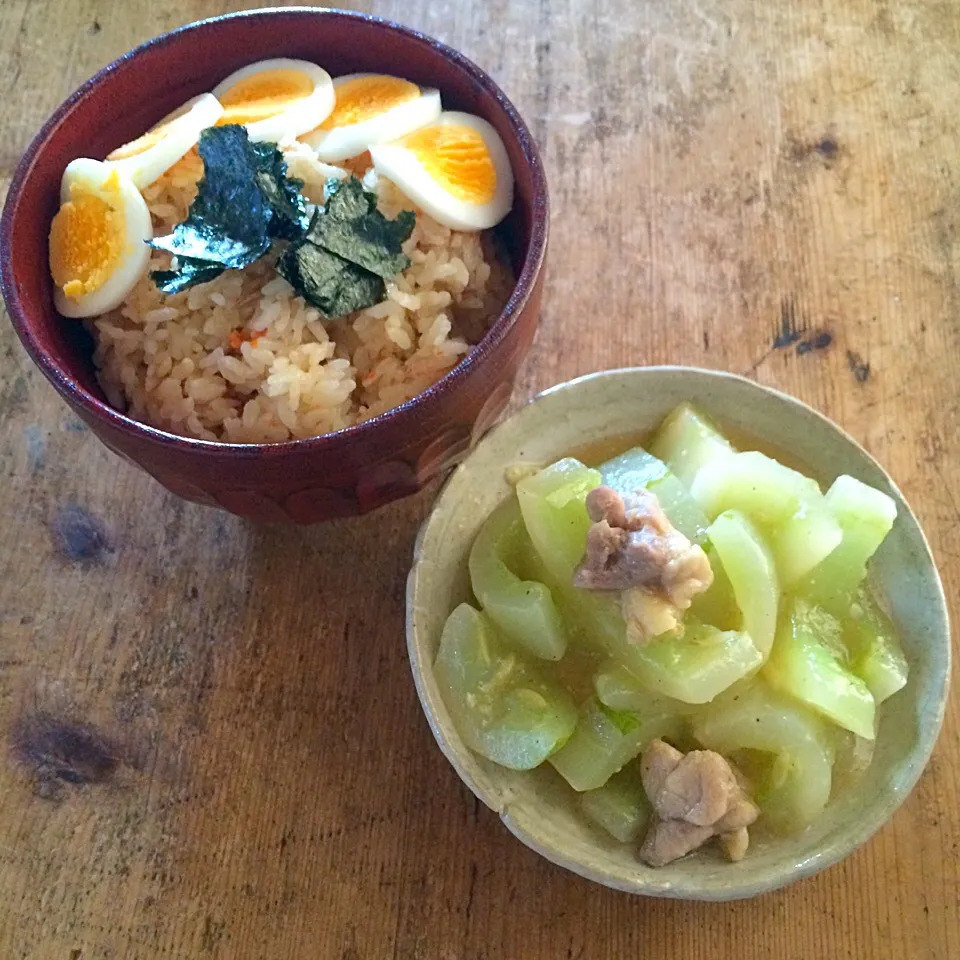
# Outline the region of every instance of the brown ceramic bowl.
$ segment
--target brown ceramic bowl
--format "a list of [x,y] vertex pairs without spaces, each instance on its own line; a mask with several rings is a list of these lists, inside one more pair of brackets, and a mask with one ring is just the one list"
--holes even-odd
[[[0,224],[3,293],[12,322],[27,352],[69,405],[109,448],[144,469],[175,494],[256,520],[310,523],[364,512],[411,493],[450,468],[493,423],[507,402],[517,370],[533,339],[539,316],[548,228],[548,202],[545,175],[530,132],[507,97],[482,70],[453,49],[403,26],[359,14],[305,7],[251,11],[199,22],[163,35],[139,47],[103,69],[59,107],[28,148],[15,173]],[[264,445],[243,445],[194,440],[155,429],[125,416],[108,403],[94,376],[91,340],[79,323],[62,319],[53,308],[46,235],[57,206],[61,174],[68,161],[80,156],[98,158],[134,138],[188,98],[211,89],[220,79],[249,62],[282,56],[316,60],[333,75],[364,71],[395,73],[441,90],[446,108],[478,114],[494,125],[505,143],[516,179],[514,208],[498,229],[518,280],[509,301],[481,342],[447,375],[414,399],[362,424],[311,439]]]

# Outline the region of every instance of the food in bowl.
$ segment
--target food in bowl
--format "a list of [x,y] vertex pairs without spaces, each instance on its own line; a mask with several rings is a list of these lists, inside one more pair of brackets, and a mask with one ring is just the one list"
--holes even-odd
[[579,795],[582,816],[620,842],[639,845],[641,859],[659,867],[716,838],[729,859],[744,857],[752,830],[783,836],[800,832],[821,816],[831,798],[863,774],[871,760],[879,707],[906,684],[908,669],[894,627],[870,587],[867,564],[896,521],[896,507],[889,496],[849,476],[838,477],[824,494],[815,480],[759,451],[739,448],[702,414],[685,403],[667,417],[645,447],[623,443],[601,455],[566,458],[515,477],[515,492],[483,524],[469,553],[469,576],[476,604],[462,603],[447,617],[434,665],[434,675],[457,732],[468,748],[514,771],[549,765]]
[[97,376],[110,403],[142,422],[185,436],[235,443],[276,443],[328,433],[384,412],[422,392],[458,362],[498,316],[512,289],[512,275],[491,231],[512,207],[513,176],[505,147],[489,122],[469,114],[442,111],[441,94],[393,76],[360,73],[333,79],[319,66],[306,61],[282,59],[257,62],[236,72],[100,162],[82,157],[67,165],[49,243],[56,306],[64,317],[83,318],[94,339]]

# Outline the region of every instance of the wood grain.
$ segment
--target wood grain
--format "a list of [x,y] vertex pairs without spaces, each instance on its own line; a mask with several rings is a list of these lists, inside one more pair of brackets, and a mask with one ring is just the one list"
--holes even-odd
[[[614,957],[751,958],[960,958],[960,716],[952,702],[936,754],[917,789],[885,830],[843,864],[788,890],[740,905],[712,906],[630,899],[558,871],[521,846],[466,792],[436,748],[418,707],[403,649],[403,590],[415,531],[429,505],[429,494],[366,518],[307,530],[263,528],[176,499],[101,447],[65,409],[2,323],[0,330],[0,737],[0,957],[39,960],[166,958],[432,958],[452,960]],[[357,6],[413,25],[462,49],[497,78],[533,126],[545,153],[553,195],[553,240],[542,330],[514,394],[517,405],[545,386],[599,368],[662,362],[691,363],[738,371],[797,395],[839,421],[889,468],[923,520],[940,563],[955,622],[960,618],[960,197],[960,6],[938,0],[736,0],[551,2],[386,0]],[[0,172],[5,182],[33,132],[63,97],[100,66],[150,35],[233,6],[217,0],[3,0],[0,6]]]

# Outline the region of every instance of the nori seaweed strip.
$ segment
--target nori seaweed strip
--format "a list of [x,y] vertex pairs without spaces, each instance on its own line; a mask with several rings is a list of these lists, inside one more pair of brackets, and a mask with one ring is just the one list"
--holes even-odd
[[287,176],[287,166],[281,151],[273,143],[252,143],[251,147],[257,158],[258,167],[255,180],[273,212],[267,229],[271,237],[290,240],[301,239],[309,227],[311,218],[307,211],[307,200],[301,192],[303,181]]
[[330,320],[381,302],[385,296],[385,285],[381,278],[308,241],[290,245],[277,262],[278,272],[309,302],[315,306]]
[[172,234],[155,239],[151,244],[176,256],[175,267],[151,273],[160,292],[174,294],[217,277],[226,269],[241,269],[268,253],[273,240],[291,241],[277,262],[277,271],[303,296],[330,320],[381,302],[387,293],[384,281],[403,271],[410,263],[401,248],[416,224],[415,214],[406,210],[390,221],[377,210],[375,195],[366,191],[357,178],[328,183],[326,205],[310,215],[300,180],[288,177],[282,152],[272,143],[251,143],[243,126],[229,125],[203,130],[198,147],[205,171],[186,220],[175,227]]
[[[270,248],[269,223],[273,212],[257,182],[258,156],[252,149],[244,127],[233,125],[204,129],[199,139],[199,152],[204,164],[204,174],[186,220],[176,226],[172,234],[152,240],[152,246],[184,259],[184,265],[199,262],[224,269],[245,267],[265,254]],[[188,268],[186,273],[196,276],[205,272]]]
[[167,295],[175,294],[195,285],[211,281],[224,272],[225,268],[211,262],[180,256],[177,261],[178,265],[176,270],[159,270],[151,272],[151,277],[160,292]]
[[390,279],[410,266],[410,260],[402,251],[402,245],[410,236],[415,226],[416,216],[412,211],[403,211],[393,220],[386,218],[377,208],[375,195],[365,190],[360,180],[355,177],[345,181],[331,181],[327,187],[328,198],[324,207],[314,219],[307,235],[308,240],[369,271],[384,279]]

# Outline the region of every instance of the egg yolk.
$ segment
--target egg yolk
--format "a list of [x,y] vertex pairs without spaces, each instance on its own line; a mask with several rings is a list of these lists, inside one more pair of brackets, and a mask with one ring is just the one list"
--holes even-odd
[[494,197],[497,181],[496,169],[483,138],[474,129],[464,126],[437,124],[410,134],[400,142],[414,154],[431,178],[457,199],[468,203],[481,204],[490,202]]
[[420,87],[408,81],[387,75],[374,75],[352,79],[336,87],[336,102],[334,110],[318,129],[325,130],[361,123],[380,115],[402,103],[417,99],[420,95]]
[[256,73],[238,82],[219,98],[225,110],[217,125],[236,124],[247,124],[266,119],[284,111],[297,101],[310,96],[314,90],[314,82],[309,76],[297,70],[279,69]]
[[49,239],[51,273],[55,282],[69,299],[78,300],[101,287],[111,275],[124,250],[124,225],[122,215],[100,196],[84,191],[79,184],[72,184],[70,200],[62,205],[52,222]]
[[124,159],[141,154],[161,141],[166,136],[170,123],[164,123],[136,139],[117,148],[107,156],[106,160],[111,161]]

